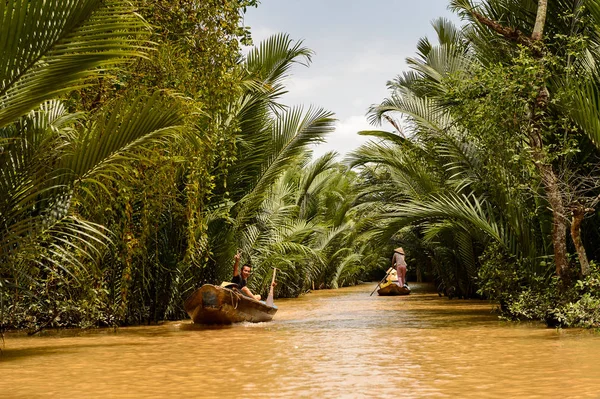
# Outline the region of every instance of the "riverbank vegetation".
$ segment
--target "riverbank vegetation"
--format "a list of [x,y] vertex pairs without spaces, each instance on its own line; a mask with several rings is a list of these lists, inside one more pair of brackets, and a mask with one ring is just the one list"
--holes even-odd
[[599,291],[597,262],[598,256],[598,154],[599,137],[598,56],[600,7],[595,2],[529,1],[510,2],[499,0],[477,2],[454,0],[449,5],[466,22],[460,29],[442,18],[434,22],[438,43],[424,39],[419,42],[417,55],[408,60],[411,70],[388,82],[391,96],[369,110],[374,123],[400,115],[406,116],[404,130],[395,135],[371,131],[382,140],[360,149],[352,157],[352,165],[373,165],[377,166],[378,184],[392,186],[399,194],[385,202],[374,217],[385,232],[418,231],[415,247],[408,250],[427,253],[441,284],[465,296],[481,296],[498,301],[503,315],[518,319],[543,319],[550,325],[598,326]]
[[236,250],[254,266],[250,289],[265,294],[274,266],[278,269],[277,297],[295,297],[310,289],[335,288],[378,276],[388,265],[392,247],[403,245],[415,278],[434,280],[441,292],[451,296],[488,298],[496,302],[505,318],[543,320],[549,325],[600,327],[599,213],[598,164],[600,139],[599,58],[600,7],[593,2],[487,0],[483,2],[453,1],[449,5],[463,18],[461,28],[443,19],[434,21],[437,40],[421,39],[407,71],[389,82],[390,96],[367,111],[374,128],[388,120],[397,131],[365,131],[374,139],[342,160],[332,152],[318,159],[311,158],[311,146],[320,142],[335,128],[334,113],[320,108],[284,104],[285,80],[293,68],[309,66],[313,52],[284,33],[272,36],[244,53],[241,46],[251,44],[250,30],[242,25],[245,8],[257,6],[257,0],[205,1],[105,1],[93,0],[33,2],[12,0],[1,6],[4,54],[0,64],[0,210],[0,328],[31,328],[136,324],[184,317],[182,300],[199,285],[229,280]]

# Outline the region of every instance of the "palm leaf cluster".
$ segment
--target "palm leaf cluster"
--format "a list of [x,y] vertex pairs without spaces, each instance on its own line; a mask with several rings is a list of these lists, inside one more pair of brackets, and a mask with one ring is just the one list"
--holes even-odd
[[178,135],[183,120],[178,99],[157,92],[149,96],[131,96],[125,100],[111,102],[93,115],[70,112],[58,98],[74,89],[82,87],[108,68],[129,63],[133,58],[143,56],[149,49],[147,24],[135,13],[133,7],[118,1],[48,1],[42,2],[10,1],[0,4],[3,55],[0,62],[0,219],[2,226],[0,237],[0,277],[3,297],[13,287],[26,296],[29,290],[23,288],[36,286],[45,279],[63,276],[77,286],[111,242],[111,233],[103,226],[82,216],[77,210],[81,197],[93,197],[106,189],[105,179],[122,178],[127,172],[124,163],[140,148]]
[[236,139],[237,160],[230,168],[225,185],[227,193],[214,199],[212,207],[216,210],[228,208],[227,218],[217,218],[210,220],[209,235],[214,253],[213,259],[219,280],[230,279],[233,256],[238,249],[243,251],[243,261],[254,264],[255,276],[249,286],[260,292],[266,292],[272,268],[280,269],[278,296],[295,296],[314,286],[337,286],[339,281],[354,282],[358,273],[343,273],[355,265],[347,258],[354,253],[353,249],[337,254],[338,246],[345,246],[351,230],[347,214],[353,202],[353,186],[334,160],[335,154],[329,154],[309,165],[310,145],[321,142],[334,127],[334,120],[331,113],[321,109],[286,106],[278,102],[285,89],[282,82],[293,64],[308,64],[313,53],[298,42],[294,43],[287,35],[281,34],[267,39],[249,53],[243,69],[249,72],[244,77],[246,92],[231,106],[240,129]]

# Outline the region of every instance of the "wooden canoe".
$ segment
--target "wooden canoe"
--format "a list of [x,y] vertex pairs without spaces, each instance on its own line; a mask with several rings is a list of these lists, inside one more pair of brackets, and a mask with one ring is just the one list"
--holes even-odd
[[276,306],[271,307],[262,302],[249,298],[239,291],[207,284],[193,292],[184,304],[184,309],[196,324],[228,324],[246,321],[251,322],[262,322],[271,321],[277,310]]
[[383,284],[378,291],[378,295],[383,296],[409,295],[411,291],[409,287],[399,287],[396,283],[392,282],[388,282]]

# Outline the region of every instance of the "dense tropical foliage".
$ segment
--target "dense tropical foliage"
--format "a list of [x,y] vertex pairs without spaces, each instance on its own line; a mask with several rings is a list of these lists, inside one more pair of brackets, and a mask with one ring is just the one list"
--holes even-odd
[[295,297],[310,289],[335,288],[378,276],[387,268],[392,247],[404,246],[413,278],[435,280],[442,295],[493,299],[510,319],[545,319],[549,325],[600,326],[599,214],[598,163],[600,153],[599,46],[600,7],[593,1],[531,0],[453,0],[450,5],[463,19],[461,28],[444,19],[434,21],[437,44],[425,38],[418,42],[416,56],[407,60],[411,69],[389,82],[390,96],[367,111],[374,126],[389,121],[397,131],[364,131],[374,139],[341,161],[334,152],[312,160],[310,147],[324,140],[336,125],[333,112],[284,104],[285,82],[293,67],[310,65],[313,51],[284,34],[273,35],[244,54],[241,46],[252,44],[249,29],[242,24],[245,8],[257,6],[257,0],[134,1],[84,0],[34,2],[10,0],[0,4],[2,55],[0,62],[0,329],[133,324],[183,317],[182,299],[202,283],[218,283],[231,277],[233,255],[238,251],[255,268],[249,288],[264,295],[274,267],[279,270],[276,296]]
[[379,208],[371,216],[377,232],[384,240],[394,236],[418,246],[415,250],[426,253],[442,290],[465,296],[481,296],[497,300],[503,313],[511,318],[544,319],[551,325],[599,325],[598,247],[598,129],[598,24],[600,7],[594,2],[488,0],[481,2],[457,0],[449,4],[466,22],[460,29],[443,18],[434,22],[439,44],[432,44],[427,38],[419,41],[417,57],[407,60],[412,69],[389,82],[391,96],[368,111],[375,124],[402,114],[409,139],[383,132],[366,132],[382,139],[356,151],[349,161],[354,165],[363,165],[376,179],[370,193],[389,193],[384,202],[373,200]]
[[246,260],[256,266],[251,288],[264,293],[273,266],[280,270],[278,296],[296,296],[312,287],[331,287],[356,282],[361,271],[359,249],[352,239],[352,222],[348,213],[354,198],[353,173],[335,162],[333,153],[311,164],[309,148],[334,128],[333,113],[317,108],[290,107],[279,102],[286,88],[282,83],[294,65],[309,65],[313,52],[284,34],[274,35],[241,58],[241,45],[250,43],[249,31],[240,23],[245,8],[255,6],[257,1],[159,1],[130,3],[84,0],[35,3],[13,0],[1,6],[4,44],[0,117],[2,124],[2,244],[0,274],[0,327],[24,327],[116,325],[184,317],[181,300],[202,283],[230,279],[233,254],[241,248]]

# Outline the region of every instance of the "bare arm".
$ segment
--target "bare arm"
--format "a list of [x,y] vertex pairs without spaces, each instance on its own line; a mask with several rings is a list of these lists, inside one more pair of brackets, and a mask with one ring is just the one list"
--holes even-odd
[[260,301],[261,300],[261,296],[257,294],[258,295],[255,295],[251,292],[247,286],[245,286],[241,288],[242,293],[243,293],[250,298]]
[[253,298],[259,300],[260,298],[260,296],[259,295],[255,295],[251,292],[247,286],[246,286],[241,289],[241,290],[243,293],[251,298]]
[[239,271],[239,262],[241,257],[241,253],[239,250],[234,257],[233,274],[234,277],[240,274]]

